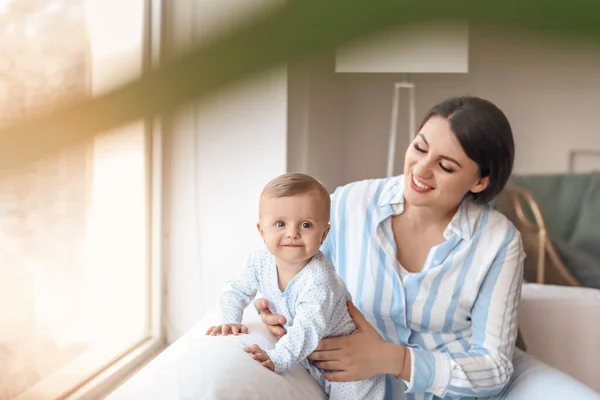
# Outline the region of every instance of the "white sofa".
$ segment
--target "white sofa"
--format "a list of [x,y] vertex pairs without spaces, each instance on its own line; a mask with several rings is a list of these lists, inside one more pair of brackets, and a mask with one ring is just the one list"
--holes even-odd
[[[236,398],[240,386],[256,386],[256,382],[263,382],[263,386],[269,386],[268,395],[256,391],[249,395],[244,395],[245,399],[320,399],[325,398],[319,388],[299,365],[287,372],[285,377],[273,374],[249,358],[241,349],[240,342],[250,341],[268,349],[274,342],[269,336],[254,310],[248,308],[244,319],[253,335],[245,338],[229,336],[224,338],[205,337],[204,333],[207,326],[214,322],[214,315],[208,316],[189,332],[173,344],[107,398],[111,400],[148,399],[174,400],[183,399],[225,399]],[[520,313],[520,327],[529,353],[541,360],[563,371],[600,392],[600,345],[600,290],[572,287],[526,284],[523,289]]]
[[520,328],[526,344],[528,353],[550,365],[567,373],[600,393],[600,290],[587,288],[531,284],[526,284],[523,288],[522,300],[519,312]]

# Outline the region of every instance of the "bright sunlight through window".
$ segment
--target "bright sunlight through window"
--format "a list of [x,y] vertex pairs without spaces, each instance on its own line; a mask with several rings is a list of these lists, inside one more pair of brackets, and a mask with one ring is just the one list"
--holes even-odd
[[[15,170],[7,179],[0,180],[0,399],[51,399],[63,397],[150,338],[152,318],[150,240],[151,217],[149,135],[144,122],[138,122],[94,137]],[[0,124],[4,125],[63,103],[94,95],[142,74],[145,10],[148,2],[141,0],[0,0]],[[7,152],[28,151],[24,149],[0,149]]]

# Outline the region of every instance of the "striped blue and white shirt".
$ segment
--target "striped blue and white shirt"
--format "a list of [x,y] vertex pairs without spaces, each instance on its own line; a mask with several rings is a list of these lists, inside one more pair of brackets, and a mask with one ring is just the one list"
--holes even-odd
[[362,181],[338,188],[332,196],[331,231],[322,249],[346,284],[356,305],[386,341],[408,346],[412,359],[411,377],[405,389],[400,381],[388,376],[386,386],[386,399],[402,398],[401,391],[405,391],[407,400],[495,396],[508,383],[513,371],[512,359],[517,333],[517,311],[522,286],[524,253],[520,235],[507,218],[487,205],[479,205],[468,200],[464,201],[444,232],[445,241],[431,249],[421,271],[400,278],[390,216],[402,213],[404,204],[404,176]]

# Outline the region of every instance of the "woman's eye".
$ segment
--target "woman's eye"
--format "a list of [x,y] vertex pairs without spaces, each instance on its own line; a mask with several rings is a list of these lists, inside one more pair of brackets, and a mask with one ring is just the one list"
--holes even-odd
[[285,227],[285,223],[282,221],[279,221],[275,222],[274,226],[275,226],[280,228]]
[[312,226],[312,224],[307,222],[305,222],[301,224],[301,227],[307,229],[311,228]]
[[440,168],[446,172],[450,173],[454,172],[454,170],[450,168],[445,167],[441,162],[439,164]]
[[415,143],[414,146],[415,150],[416,150],[422,153],[426,153],[426,149],[425,151],[424,149],[420,147],[418,143]]

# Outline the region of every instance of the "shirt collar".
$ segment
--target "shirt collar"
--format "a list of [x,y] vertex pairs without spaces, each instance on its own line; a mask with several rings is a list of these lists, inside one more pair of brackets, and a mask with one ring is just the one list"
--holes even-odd
[[[475,231],[477,225],[482,214],[483,206],[473,203],[470,199],[466,198],[461,204],[444,232],[444,236],[447,240],[453,234],[457,235],[462,239],[470,241]],[[404,175],[389,178],[384,184],[378,202],[380,208],[392,207],[394,214],[401,214],[404,208]]]
[[388,178],[383,187],[379,198],[378,205],[380,207],[384,207],[396,205],[400,205],[400,209],[398,213],[402,213],[404,202],[404,175]]
[[444,237],[449,237],[451,233],[456,234],[463,239],[470,241],[473,236],[482,214],[483,206],[475,203],[468,198],[463,200],[456,213],[450,222],[444,233]]

